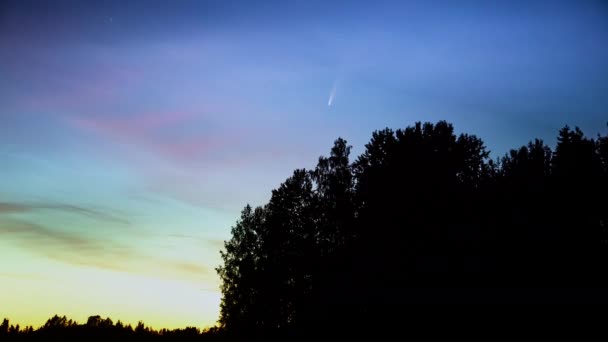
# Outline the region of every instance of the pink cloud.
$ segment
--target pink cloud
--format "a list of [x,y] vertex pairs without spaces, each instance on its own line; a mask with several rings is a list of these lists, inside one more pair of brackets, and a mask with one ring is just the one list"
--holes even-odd
[[166,137],[167,132],[175,131],[194,121],[196,115],[191,112],[158,112],[126,118],[103,118],[99,117],[77,118],[67,118],[74,128],[88,132],[92,132],[107,140],[132,145],[152,153],[174,161],[186,161],[195,159],[214,150],[222,148],[228,140],[222,136],[210,136],[202,137],[198,136],[182,137],[181,133],[178,137]]
[[175,112],[167,112],[163,113],[154,113],[141,115],[136,117],[115,119],[116,118],[102,118],[98,117],[78,118],[71,119],[71,122],[77,127],[94,131],[100,134],[110,136],[116,138],[124,138],[140,136],[145,136],[154,130],[174,124],[193,117],[193,113]]
[[162,155],[170,157],[171,159],[186,160],[201,156],[202,153],[206,153],[215,149],[221,149],[224,145],[224,141],[219,138],[210,139],[196,138],[191,138],[184,141],[164,143],[165,144],[157,144],[154,146]]
[[[68,122],[76,129],[87,134],[92,134],[106,142],[128,146],[164,159],[171,163],[159,163],[154,160],[152,165],[144,161],[138,169],[141,173],[142,192],[159,195],[193,205],[223,210],[233,210],[243,202],[260,197],[259,193],[265,194],[268,187],[265,179],[277,171],[277,165],[282,165],[279,169],[286,168],[285,177],[289,176],[289,170],[301,165],[295,162],[303,151],[297,146],[290,145],[272,144],[267,139],[259,136],[272,136],[270,131],[262,133],[258,130],[248,130],[243,127],[231,127],[229,131],[217,130],[205,135],[192,133],[192,126],[202,124],[202,117],[190,111],[173,111],[169,112],[157,112],[120,118],[95,116],[85,117],[67,117]],[[128,163],[137,162],[138,154],[133,154],[131,149],[126,149]],[[283,177],[283,173],[277,173],[276,177]]]

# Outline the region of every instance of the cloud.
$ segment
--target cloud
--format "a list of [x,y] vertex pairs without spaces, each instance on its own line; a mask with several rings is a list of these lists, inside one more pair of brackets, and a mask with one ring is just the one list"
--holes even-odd
[[16,235],[19,237],[30,237],[37,240],[43,240],[49,244],[57,244],[75,247],[84,247],[88,244],[87,240],[66,233],[61,231],[56,231],[48,229],[40,225],[21,220],[2,218],[0,229],[0,234],[5,234]]
[[170,268],[180,272],[191,273],[199,275],[207,275],[210,273],[208,268],[198,264],[186,262],[176,261],[165,262],[165,265]]
[[125,265],[132,259],[137,257],[137,253],[128,245],[117,241],[116,238],[125,237],[113,235],[112,237],[96,235],[89,232],[75,231],[69,231],[61,229],[53,228],[26,220],[0,216],[0,236],[7,241],[11,240],[26,250],[39,254],[52,259],[75,265],[84,265],[117,270],[126,270]]
[[192,239],[203,239],[202,237],[191,235],[178,233],[174,233],[172,234],[168,234],[169,237],[177,238]]
[[[165,258],[144,253],[138,250],[129,240],[119,241],[117,239],[126,237],[126,234],[119,236],[102,236],[75,231],[68,231],[49,227],[45,225],[0,215],[0,239],[11,242],[28,251],[56,261],[72,265],[91,267],[123,272],[152,275],[157,277],[166,278],[166,277],[192,279],[192,277],[210,279],[214,273],[204,265],[173,258]],[[141,236],[131,240],[141,242]],[[3,203],[0,208],[8,207]]]
[[220,128],[211,132],[200,134],[195,131],[206,131],[205,127],[199,126],[201,117],[190,112],[170,111],[142,114],[132,117],[115,118],[98,116],[84,118],[67,117],[68,122],[77,130],[102,140],[105,144],[120,147],[114,155],[132,167],[140,174],[144,192],[156,194],[193,205],[219,208],[227,207],[224,203],[234,202],[230,194],[237,190],[226,190],[226,185],[231,189],[237,187],[233,179],[229,180],[227,175],[266,158],[289,154],[287,147],[278,152],[276,148],[258,148],[259,139],[251,136],[251,132],[232,127],[227,133]]
[[224,240],[207,238],[193,235],[174,233],[176,234],[169,234],[168,236],[170,237],[184,239],[190,239],[195,240],[201,242],[207,246],[215,249],[219,250],[224,248]]
[[145,114],[124,118],[91,117],[67,118],[73,127],[88,132],[92,132],[102,138],[112,142],[116,142],[138,147],[144,150],[167,159],[180,162],[192,160],[225,146],[229,139],[224,135],[209,135],[202,137],[198,135],[190,136],[180,133],[179,138],[170,134],[176,130],[189,128],[196,116],[193,112],[177,112],[161,112]]
[[[117,158],[131,167],[140,177],[140,191],[165,197],[192,205],[222,210],[236,210],[235,203],[243,202],[238,198],[251,198],[264,187],[259,183],[256,190],[249,185],[261,178],[270,179],[269,173],[283,174],[276,168],[267,166],[279,164],[289,171],[288,162],[295,166],[295,160],[299,158],[305,146],[294,146],[290,144],[275,144],[270,137],[274,134],[268,127],[262,132],[236,124],[230,127],[212,126],[214,122],[207,122],[207,111],[183,111],[175,110],[125,115],[118,117],[96,115],[84,117],[67,116],[63,118],[77,131],[100,140],[104,146],[120,147],[111,152],[113,158]],[[246,168],[249,172],[243,173]]]
[[43,202],[32,203],[0,202],[0,239],[11,242],[30,252],[61,262],[73,265],[99,268],[133,273],[160,274],[165,273],[188,277],[197,272],[201,275],[209,274],[202,266],[191,265],[179,260],[174,261],[147,255],[138,251],[133,241],[142,242],[142,236],[130,236],[134,231],[124,231],[108,236],[95,231],[76,229],[67,230],[49,226],[45,223],[35,222],[14,214],[52,210],[60,211],[92,218],[101,222],[118,223],[130,226],[129,220],[120,216],[95,209],[63,203]]
[[193,117],[193,113],[179,112],[165,112],[163,113],[153,113],[118,119],[114,118],[102,118],[98,117],[80,118],[74,118],[70,121],[78,127],[95,131],[101,134],[105,134],[114,137],[121,138],[141,136],[153,130],[165,127]]
[[29,209],[28,207],[21,204],[13,203],[6,203],[0,202],[0,213],[16,213],[28,211]]
[[125,224],[130,224],[129,220],[125,218],[98,210],[69,204],[59,203],[26,203],[4,202],[0,202],[0,214],[5,213],[13,213],[30,212],[40,210],[56,210],[81,215],[101,221]]

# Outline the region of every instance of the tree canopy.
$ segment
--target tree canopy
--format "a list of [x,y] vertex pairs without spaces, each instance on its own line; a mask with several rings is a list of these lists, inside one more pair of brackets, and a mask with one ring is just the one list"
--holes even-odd
[[549,292],[540,297],[535,289],[557,288],[560,303],[604,300],[603,291],[588,291],[606,287],[605,265],[607,248],[608,208],[608,136],[586,137],[580,129],[565,127],[560,131],[554,151],[539,138],[493,161],[481,138],[468,134],[456,134],[451,124],[441,121],[436,123],[418,123],[405,129],[376,131],[360,156],[351,161],[351,146],[343,139],[336,139],[328,157],[320,157],[314,170],[298,170],[274,191],[268,204],[255,208],[246,206],[222,252],[223,264],[217,269],[222,281],[222,302],[219,323],[224,330],[242,333],[301,332],[316,328],[334,328],[383,321],[389,312],[404,316],[411,305],[427,303],[498,303],[506,300],[527,303],[559,300]]

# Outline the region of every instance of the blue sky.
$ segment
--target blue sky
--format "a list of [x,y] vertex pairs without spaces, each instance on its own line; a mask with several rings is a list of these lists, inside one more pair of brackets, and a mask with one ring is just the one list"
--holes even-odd
[[602,1],[473,1],[325,2],[135,1],[4,1],[0,6],[0,256],[5,260],[0,267],[0,314],[26,324],[40,324],[55,312],[83,320],[89,315],[100,314],[135,322],[141,319],[156,326],[212,325],[217,317],[220,294],[214,268],[220,263],[219,250],[244,204],[261,205],[294,168],[313,167],[319,155],[326,154],[337,136],[345,137],[359,154],[375,129],[404,127],[418,121],[449,120],[460,131],[479,135],[495,158],[537,136],[553,144],[558,129],[566,124],[579,126],[590,136],[606,129],[608,108],[608,5]]

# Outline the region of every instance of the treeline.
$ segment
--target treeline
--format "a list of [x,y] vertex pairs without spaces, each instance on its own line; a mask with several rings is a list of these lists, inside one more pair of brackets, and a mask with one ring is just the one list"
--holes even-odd
[[586,137],[580,129],[565,127],[559,131],[555,150],[537,139],[492,161],[481,139],[469,134],[456,135],[451,124],[441,121],[435,124],[419,123],[405,129],[376,131],[360,156],[350,161],[351,148],[344,139],[337,139],[328,157],[321,157],[313,170],[297,170],[273,192],[268,203],[256,208],[246,205],[222,252],[223,264],[217,270],[222,282],[220,327],[231,334],[300,333],[324,330],[360,332],[364,329],[384,329],[391,321],[400,326],[419,313],[418,308],[434,304],[567,303],[587,303],[606,302],[608,221],[608,136]]
[[190,340],[194,339],[212,341],[223,340],[220,331],[215,327],[203,330],[193,327],[172,330],[166,329],[156,330],[146,325],[141,321],[134,327],[129,324],[124,324],[119,320],[115,323],[109,318],[103,318],[97,315],[89,317],[86,323],[81,324],[64,316],[55,315],[42,326],[36,329],[31,326],[22,328],[18,325],[10,324],[9,320],[5,318],[0,325],[0,341],[6,339],[17,340],[21,339],[28,340],[80,340],[102,339],[137,340],[161,339],[166,340]]

